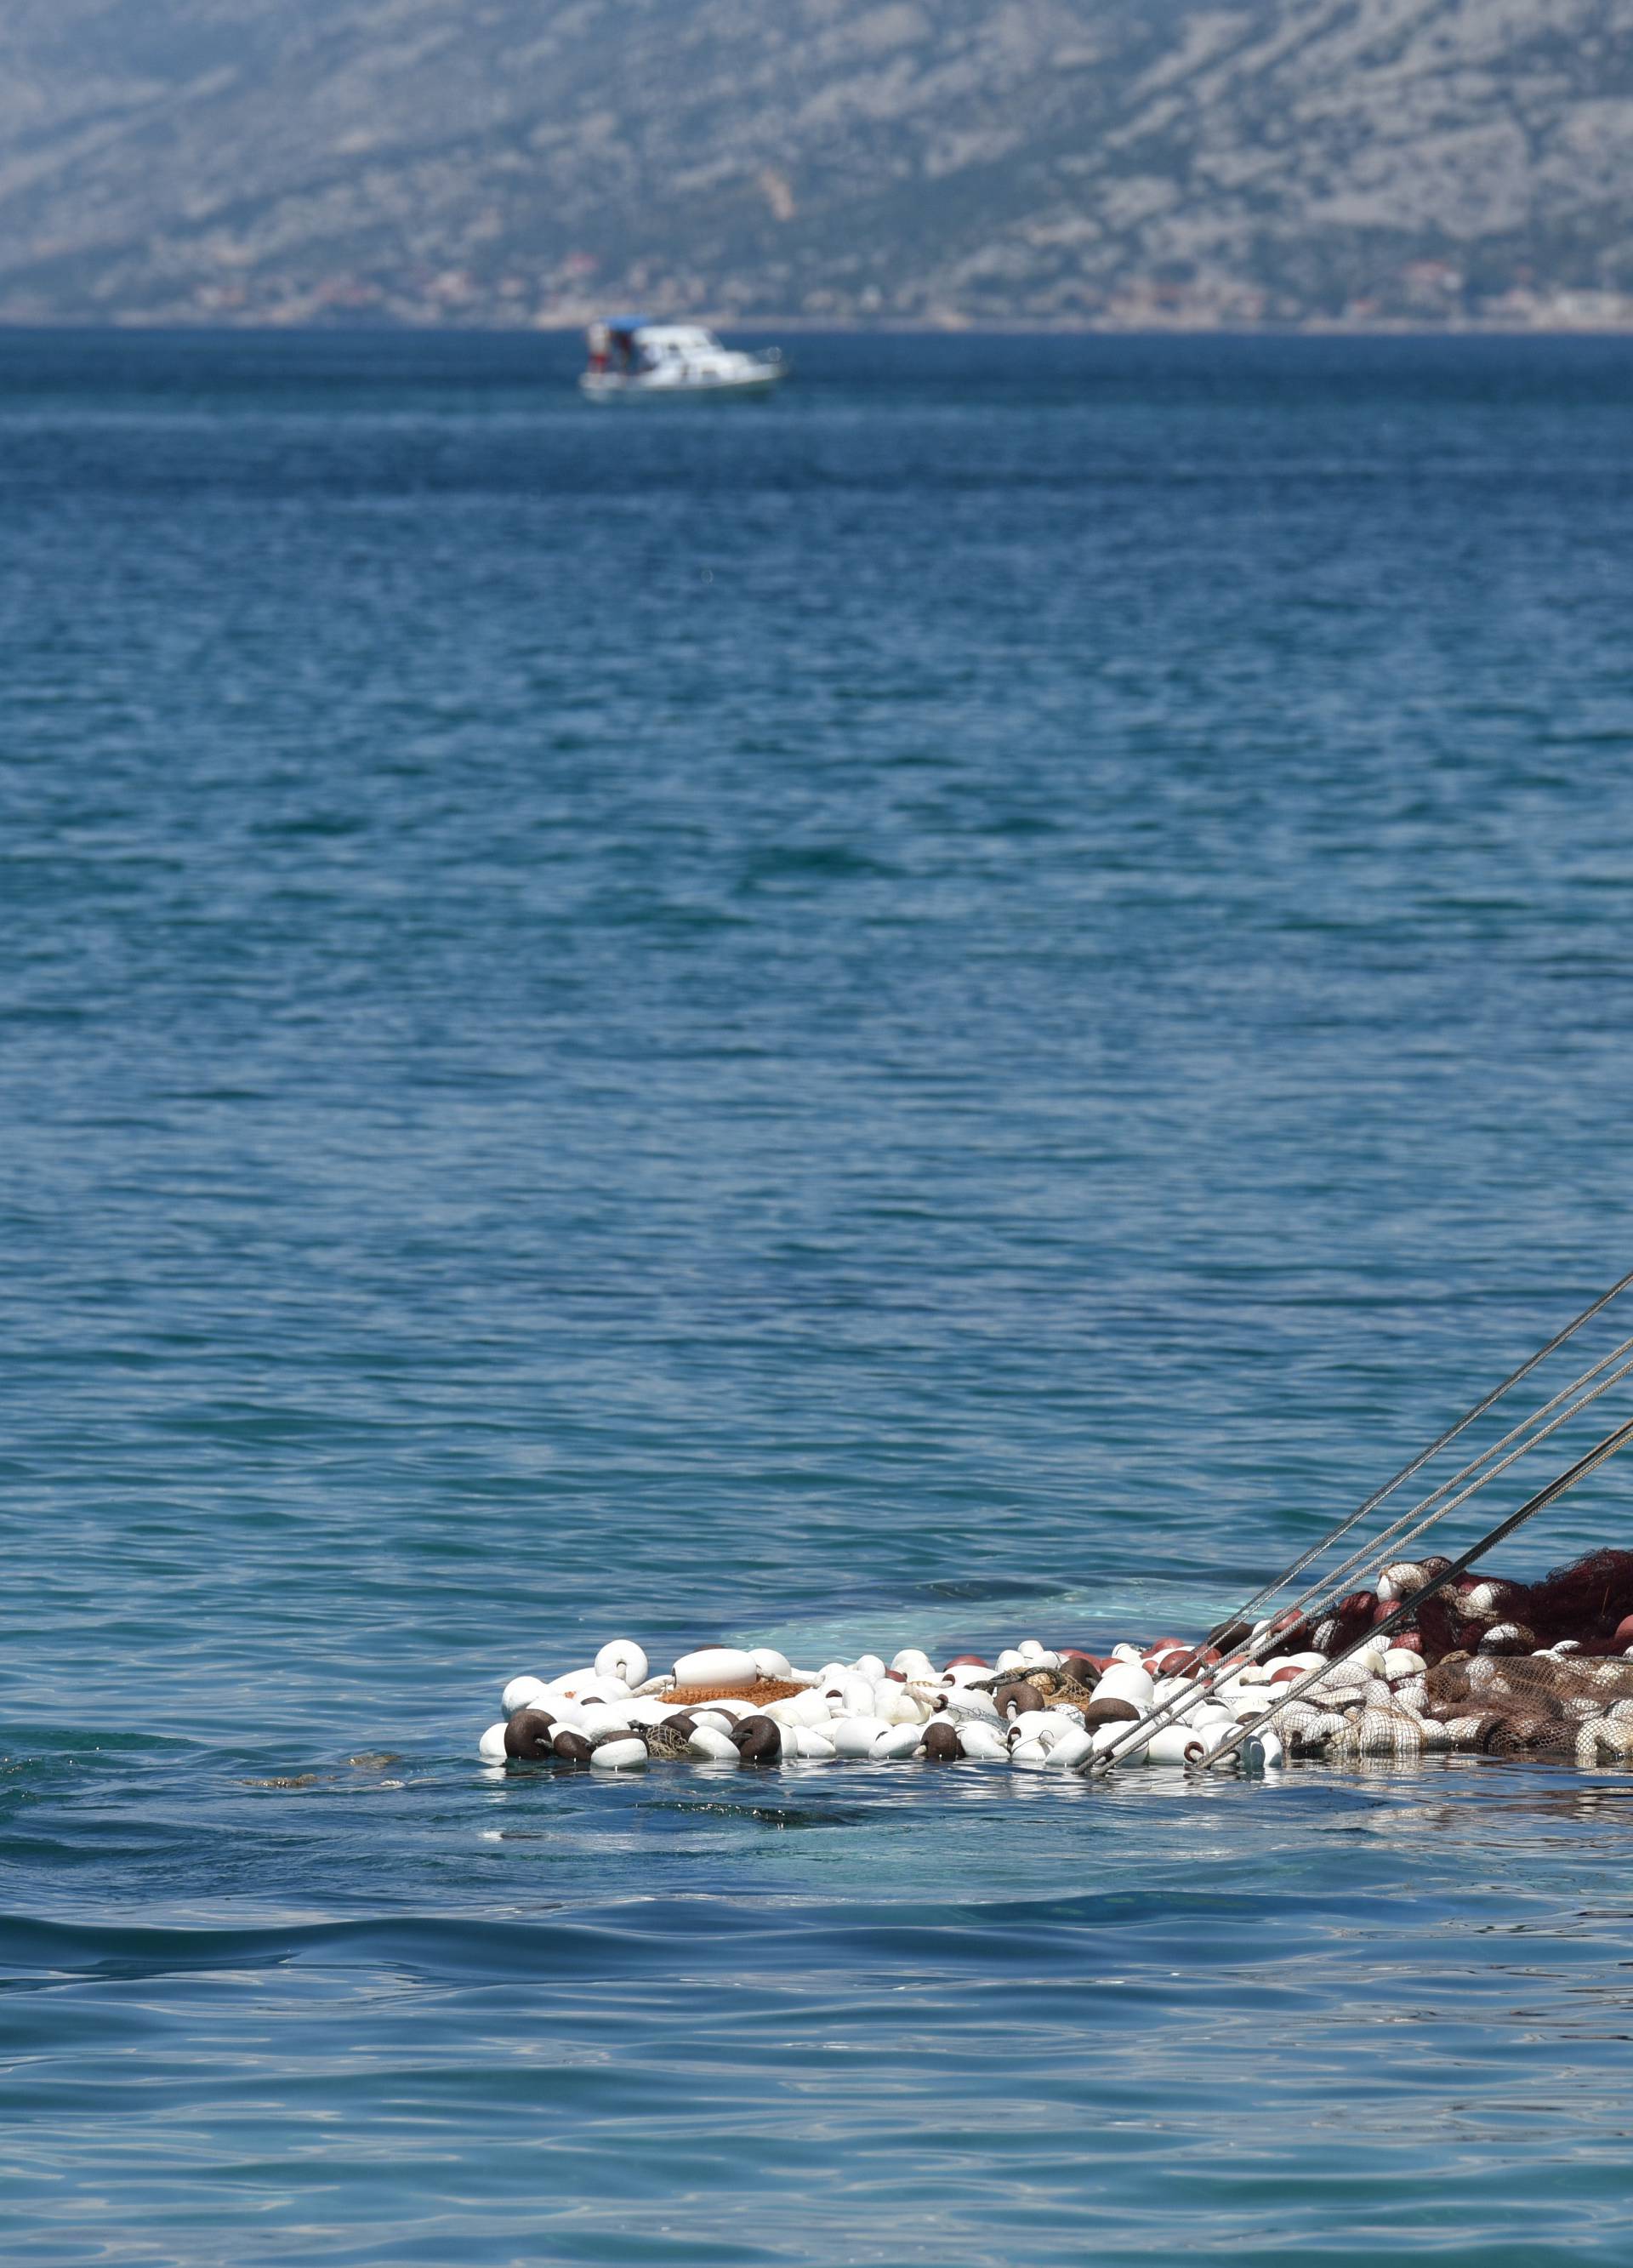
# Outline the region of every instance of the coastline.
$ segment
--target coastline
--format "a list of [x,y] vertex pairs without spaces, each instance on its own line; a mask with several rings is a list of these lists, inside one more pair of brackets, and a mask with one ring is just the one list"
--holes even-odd
[[[1137,320],[1063,320],[1025,316],[851,319],[773,313],[658,310],[651,320],[703,323],[722,331],[777,331],[815,336],[892,336],[1200,338],[1606,338],[1633,337],[1633,301],[1618,320],[1537,320],[1473,317],[1449,320],[1337,317],[1264,322],[1170,320],[1148,313]],[[246,335],[463,336],[512,339],[577,337],[595,313],[510,324],[440,319],[334,320],[256,315],[127,312],[107,317],[0,310],[0,333]]]

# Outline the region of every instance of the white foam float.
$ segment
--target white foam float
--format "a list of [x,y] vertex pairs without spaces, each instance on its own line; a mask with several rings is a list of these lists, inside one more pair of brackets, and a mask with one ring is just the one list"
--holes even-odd
[[649,1761],[649,1753],[645,1742],[636,1736],[602,1742],[594,1748],[589,1760],[592,1769],[614,1771],[644,1768]]
[[688,1753],[700,1761],[739,1762],[736,1746],[719,1725],[699,1720],[688,1740]]
[[593,1666],[598,1675],[606,1677],[615,1677],[624,1682],[627,1690],[632,1690],[644,1683],[649,1675],[648,1659],[644,1650],[632,1640],[618,1639],[605,1644],[595,1655]]
[[681,1656],[673,1664],[673,1672],[678,1687],[713,1687],[733,1690],[747,1690],[758,1682],[760,1675],[751,1652],[726,1647],[706,1647]]
[[1092,1752],[1092,1736],[1086,1727],[1079,1726],[1074,1729],[1068,1727],[1049,1748],[1047,1757],[1051,1767],[1063,1771],[1077,1770],[1088,1761]]
[[879,1738],[891,1729],[882,1719],[872,1715],[844,1715],[834,1721],[829,1734],[839,1756],[860,1759],[871,1756]]
[[[876,1652],[802,1671],[776,1646],[710,1645],[680,1655],[671,1671],[650,1677],[648,1652],[631,1638],[609,1639],[590,1662],[548,1676],[520,1672],[503,1686],[504,1720],[483,1730],[476,1745],[482,1763],[587,1763],[604,1772],[641,1769],[651,1757],[647,1736],[684,1714],[687,1753],[700,1762],[1003,1762],[1019,1771],[1074,1772],[1113,1751],[1120,1764],[1192,1766],[1241,1737],[1237,1760],[1247,1772],[1278,1770],[1291,1756],[1386,1753],[1398,1756],[1457,1746],[1468,1727],[1430,1717],[1423,1657],[1412,1647],[1372,1640],[1340,1665],[1311,1648],[1234,1666],[1211,1693],[1198,1683],[1198,1653],[1170,1642],[1145,1651],[1130,1642],[1114,1646],[1093,1687],[1096,1703],[1120,1701],[1138,1716],[1174,1705],[1181,1719],[1131,1740],[1132,1719],[1084,1723],[1081,1697],[1004,1692],[1002,1714],[992,1688],[1070,1667],[1070,1658],[1030,1636],[986,1658],[960,1655],[939,1667],[923,1647],[900,1647],[888,1663]],[[1471,1697],[1486,1679],[1507,1675],[1504,1660],[1480,1656],[1468,1672]],[[530,1729],[507,1742],[507,1725],[522,1709],[543,1713],[554,1734]],[[1310,1697],[1280,1713],[1287,1684],[1314,1671]],[[673,1695],[700,1686],[712,1697],[689,1705]],[[1470,1725],[1478,1722],[1479,1700],[1470,1697]]]

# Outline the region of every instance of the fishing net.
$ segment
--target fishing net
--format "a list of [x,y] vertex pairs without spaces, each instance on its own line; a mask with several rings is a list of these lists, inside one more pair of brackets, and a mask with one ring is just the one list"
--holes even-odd
[[691,1684],[672,1687],[662,1694],[666,1703],[685,1706],[700,1705],[712,1700],[727,1700],[761,1708],[774,1701],[794,1697],[807,1689],[804,1682],[762,1677],[748,1687],[717,1684]]
[[1434,1661],[1453,1652],[1502,1649],[1519,1654],[1570,1641],[1587,1650],[1622,1651],[1617,1636],[1633,1611],[1633,1552],[1607,1549],[1593,1551],[1529,1585],[1495,1579],[1466,1581],[1421,1602],[1415,1619],[1426,1659]]
[[1633,1748],[1633,1662],[1573,1654],[1479,1657],[1444,1661],[1426,1674],[1424,1712],[1453,1729],[1452,1746],[1497,1755],[1535,1755],[1588,1764],[1625,1756]]
[[[1633,1552],[1604,1550],[1590,1553],[1528,1585],[1489,1576],[1420,1600],[1409,1631],[1381,1642],[1395,1650],[1382,1658],[1364,1651],[1321,1675],[1306,1697],[1276,1712],[1276,1726],[1294,1754],[1336,1761],[1357,1757],[1409,1758],[1438,1750],[1548,1757],[1589,1765],[1633,1759],[1633,1662],[1623,1653],[1633,1604]],[[1413,1594],[1438,1571],[1431,1562],[1387,1568],[1377,1593],[1352,1594],[1341,1602],[1320,1633],[1331,1654],[1365,1634],[1371,1617]]]

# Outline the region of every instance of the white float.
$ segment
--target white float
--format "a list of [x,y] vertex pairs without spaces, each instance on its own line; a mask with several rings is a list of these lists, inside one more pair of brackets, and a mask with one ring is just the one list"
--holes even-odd
[[604,1742],[594,1749],[589,1760],[592,1768],[609,1771],[644,1768],[651,1761],[644,1742],[636,1736]]
[[866,1716],[849,1715],[838,1718],[830,1727],[829,1735],[839,1756],[857,1759],[871,1756],[879,1735],[891,1730],[879,1718],[870,1714]]
[[699,1761],[739,1762],[737,1747],[718,1726],[699,1721],[689,1736],[688,1742],[688,1753]]
[[759,1675],[752,1654],[740,1649],[710,1646],[683,1655],[673,1664],[673,1672],[678,1687],[717,1687],[731,1690],[747,1690],[758,1682]]
[[594,1657],[594,1668],[600,1675],[619,1677],[631,1690],[644,1682],[649,1673],[648,1659],[644,1650],[631,1639],[615,1639],[603,1646]]

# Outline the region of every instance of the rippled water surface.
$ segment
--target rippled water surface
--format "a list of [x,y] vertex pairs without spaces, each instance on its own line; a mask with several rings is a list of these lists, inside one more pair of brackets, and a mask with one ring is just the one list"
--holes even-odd
[[[908,1766],[660,1770],[622,1782],[483,1772],[473,1751],[504,1678],[634,1634],[657,1660],[719,1635],[829,1653],[1191,1631],[1226,1609],[1625,1266],[1633,1017],[1633,345],[1604,342],[805,340],[783,400],[733,412],[600,413],[576,401],[570,347],[548,340],[9,336],[0,339],[0,1009],[8,1634],[0,1774],[0,2254],[8,2261],[967,2268],[1203,2257],[1320,2262],[1625,2260],[1633,2104],[1633,1782],[1474,1761],[1191,1786],[1156,1772],[1106,1787]],[[1628,1531],[1629,1474],[1612,1465],[1508,1560],[1521,1572]]]

